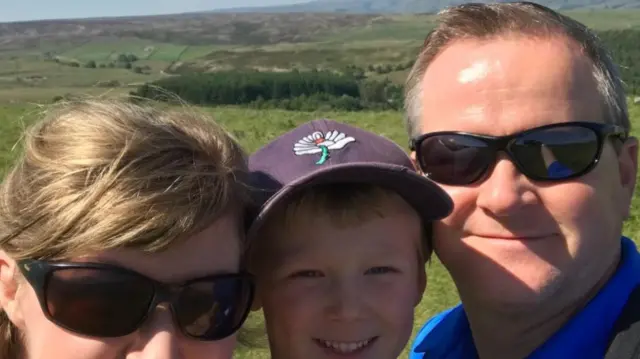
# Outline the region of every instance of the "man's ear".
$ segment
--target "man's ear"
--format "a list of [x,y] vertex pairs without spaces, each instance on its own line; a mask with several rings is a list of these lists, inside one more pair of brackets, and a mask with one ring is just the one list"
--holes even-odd
[[6,254],[6,252],[0,250],[0,307],[7,315],[11,321],[15,325],[19,327],[23,327],[23,317],[18,304],[18,290],[19,286],[17,272],[17,265],[15,261]]
[[636,182],[638,166],[638,140],[634,137],[629,137],[622,146],[618,156],[618,160],[620,184],[623,191],[622,195],[623,197],[619,203],[625,207],[621,209],[625,219],[629,217],[630,213],[631,202],[634,193]]

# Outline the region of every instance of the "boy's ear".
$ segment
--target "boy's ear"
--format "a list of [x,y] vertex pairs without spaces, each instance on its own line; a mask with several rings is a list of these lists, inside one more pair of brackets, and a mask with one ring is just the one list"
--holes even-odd
[[19,328],[23,326],[23,317],[18,305],[18,292],[19,284],[17,278],[17,265],[15,261],[6,254],[6,252],[0,250],[0,309],[5,312],[11,321],[15,325]]
[[433,226],[431,222],[423,223],[422,230],[422,237],[420,243],[417,267],[417,288],[416,292],[415,307],[419,304],[426,290],[427,284],[427,280],[426,267],[430,262],[433,255],[432,242],[433,230]]
[[427,278],[425,266],[419,266],[417,278],[417,289],[416,293],[415,306],[419,306],[418,305],[421,301],[426,290],[427,284]]

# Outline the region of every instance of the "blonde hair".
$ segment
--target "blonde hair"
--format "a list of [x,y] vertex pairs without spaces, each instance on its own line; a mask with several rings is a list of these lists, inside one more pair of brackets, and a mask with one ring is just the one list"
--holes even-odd
[[[0,186],[0,249],[16,260],[25,258],[46,259],[67,259],[113,248],[134,248],[148,252],[161,251],[194,233],[201,231],[221,216],[235,212],[239,216],[250,198],[243,180],[247,173],[246,156],[239,144],[216,123],[192,110],[162,110],[117,100],[88,100],[57,105],[25,133],[23,153]],[[0,309],[0,358],[17,358],[20,352],[18,332]]]
[[[293,227],[302,218],[313,218],[319,216],[329,218],[332,224],[339,228],[346,228],[367,222],[376,218],[383,218],[389,215],[389,203],[408,206],[407,202],[396,192],[383,187],[367,184],[361,184],[337,183],[339,184],[318,185],[300,193],[275,208],[268,218],[264,226],[259,230],[260,236],[250,245],[248,262],[253,270],[265,262],[264,258],[269,258],[269,244],[272,239]],[[432,249],[428,224],[423,222],[423,237],[418,246],[419,259],[422,263],[431,256]]]
[[481,40],[491,39],[506,35],[520,35],[539,38],[558,36],[573,40],[593,63],[593,75],[605,106],[604,120],[621,126],[629,131],[630,123],[625,91],[619,71],[610,54],[596,34],[581,23],[541,5],[530,2],[513,2],[511,3],[492,3],[488,4],[476,3],[463,4],[445,9],[438,14],[438,24],[427,36],[405,84],[405,126],[410,137],[419,135],[422,112],[422,104],[423,80],[429,66],[440,53],[455,41],[468,39]]

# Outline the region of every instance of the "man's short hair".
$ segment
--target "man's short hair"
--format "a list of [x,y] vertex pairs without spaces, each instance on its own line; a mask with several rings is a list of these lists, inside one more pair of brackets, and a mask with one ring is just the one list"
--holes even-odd
[[593,63],[593,75],[603,100],[605,111],[603,115],[605,122],[617,124],[629,130],[630,124],[625,90],[617,67],[596,34],[581,23],[567,16],[558,13],[544,6],[528,2],[483,4],[471,3],[445,9],[439,13],[438,25],[427,36],[405,84],[405,123],[409,136],[420,135],[421,111],[422,113],[421,99],[423,79],[428,67],[440,52],[457,40],[475,39],[483,40],[512,35],[521,35],[540,38],[562,36],[574,41]]

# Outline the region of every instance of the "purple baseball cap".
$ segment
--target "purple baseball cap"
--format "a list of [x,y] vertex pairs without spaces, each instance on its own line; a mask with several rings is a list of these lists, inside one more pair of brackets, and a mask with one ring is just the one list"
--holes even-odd
[[286,201],[293,195],[317,185],[339,183],[363,183],[377,185],[393,190],[414,207],[426,223],[446,217],[451,213],[453,206],[451,199],[436,183],[417,173],[411,159],[403,149],[394,142],[382,136],[350,125],[327,119],[318,119],[303,124],[273,140],[249,157],[249,168],[251,175],[251,184],[254,189],[259,208],[249,230],[249,238],[253,237],[262,225],[274,207]]

